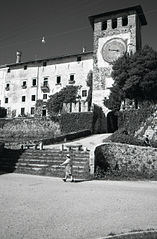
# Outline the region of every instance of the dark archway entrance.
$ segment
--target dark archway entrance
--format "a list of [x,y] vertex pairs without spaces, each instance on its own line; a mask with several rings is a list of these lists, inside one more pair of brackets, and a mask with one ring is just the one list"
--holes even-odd
[[115,132],[118,128],[118,117],[116,112],[112,111],[110,111],[107,115],[107,131],[108,133],[112,133]]

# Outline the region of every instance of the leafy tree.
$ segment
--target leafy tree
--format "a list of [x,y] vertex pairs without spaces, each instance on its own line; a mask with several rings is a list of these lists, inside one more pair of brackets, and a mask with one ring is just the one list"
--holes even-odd
[[111,109],[116,109],[120,108],[121,101],[126,98],[133,99],[137,102],[138,101],[142,102],[145,101],[150,101],[157,102],[157,93],[156,95],[157,89],[157,53],[150,47],[147,44],[143,49],[139,51],[134,54],[126,54],[120,58],[114,63],[113,68],[112,76],[114,80],[113,88],[111,89],[111,93],[108,100],[104,100],[104,104]]
[[69,85],[71,86],[67,86],[60,91],[56,93],[55,94],[50,96],[49,101],[48,99],[47,104],[46,106],[48,110],[49,115],[53,115],[57,114],[62,110],[63,104],[63,103],[67,103],[76,102],[77,95],[78,91],[78,86],[73,86]]

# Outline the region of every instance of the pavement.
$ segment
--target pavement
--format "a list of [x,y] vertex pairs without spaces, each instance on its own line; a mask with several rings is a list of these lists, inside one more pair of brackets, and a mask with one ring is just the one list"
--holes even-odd
[[88,181],[73,183],[68,182],[64,183],[61,179],[49,177],[28,175],[16,174],[13,173],[0,175],[0,239],[95,239],[103,237],[111,233],[115,233],[128,232],[134,230],[138,230],[157,229],[157,182],[153,181]]
[[[70,142],[64,143],[64,145],[73,144],[81,144],[88,149],[94,151],[97,146],[103,143],[103,140],[107,139],[111,134],[110,133],[106,133],[104,134],[96,134],[82,138],[74,140]],[[57,143],[59,144],[45,145],[44,144],[44,148],[60,148],[63,143]]]

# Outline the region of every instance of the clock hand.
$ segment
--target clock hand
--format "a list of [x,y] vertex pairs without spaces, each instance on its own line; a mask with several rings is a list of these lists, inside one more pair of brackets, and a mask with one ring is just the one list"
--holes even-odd
[[109,51],[113,51],[118,52],[120,51],[115,49],[110,49],[109,47]]

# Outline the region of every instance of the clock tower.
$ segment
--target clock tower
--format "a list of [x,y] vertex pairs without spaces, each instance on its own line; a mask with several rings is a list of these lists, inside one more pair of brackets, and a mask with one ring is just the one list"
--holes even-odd
[[103,105],[103,101],[105,97],[108,98],[110,93],[111,88],[113,83],[113,80],[111,76],[112,68],[114,61],[120,57],[127,52],[132,54],[141,48],[141,26],[146,25],[147,23],[141,6],[136,6],[127,8],[110,12],[104,13],[97,15],[88,17],[93,28],[94,33],[93,56],[93,86],[92,103],[96,104],[102,108],[105,114],[107,114],[109,110]]

